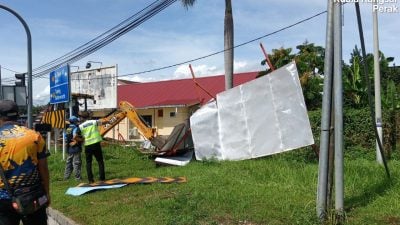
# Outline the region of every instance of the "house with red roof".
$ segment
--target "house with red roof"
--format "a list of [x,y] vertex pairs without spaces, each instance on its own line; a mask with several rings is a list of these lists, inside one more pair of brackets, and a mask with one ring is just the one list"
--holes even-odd
[[[203,104],[214,98],[219,93],[225,90],[225,79],[224,75],[201,77],[194,79],[183,79],[141,83],[118,82],[120,84],[117,88],[117,102],[126,101],[135,106],[139,115],[152,127],[156,129],[157,135],[169,135],[174,127],[188,119],[192,114],[196,110]],[[125,118],[113,131],[108,133],[107,137],[115,138],[116,135],[121,136],[126,140],[136,140],[140,139],[140,135],[132,122]],[[240,85],[256,78],[259,72],[234,73],[234,86]],[[117,134],[114,130],[117,129]]]

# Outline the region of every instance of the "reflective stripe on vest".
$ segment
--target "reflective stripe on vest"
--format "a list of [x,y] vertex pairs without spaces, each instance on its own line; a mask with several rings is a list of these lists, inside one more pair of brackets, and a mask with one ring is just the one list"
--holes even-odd
[[84,144],[86,146],[97,143],[101,141],[102,141],[102,136],[101,136],[97,125],[97,121],[93,120],[89,121],[87,121],[80,125],[79,127],[81,130],[81,132],[85,139]]

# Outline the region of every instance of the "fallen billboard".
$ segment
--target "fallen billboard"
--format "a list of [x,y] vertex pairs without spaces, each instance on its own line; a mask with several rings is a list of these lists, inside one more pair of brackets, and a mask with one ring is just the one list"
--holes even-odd
[[314,142],[296,66],[293,62],[267,75],[228,90],[217,95],[216,100],[208,103],[193,114],[190,119],[196,158],[198,160],[208,159],[227,160],[240,160],[261,157],[291,150],[313,144]]

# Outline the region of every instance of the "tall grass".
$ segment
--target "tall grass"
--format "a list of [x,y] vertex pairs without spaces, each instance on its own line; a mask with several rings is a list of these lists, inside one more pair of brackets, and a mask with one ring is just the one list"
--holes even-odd
[[[52,206],[82,225],[103,224],[178,225],[232,224],[237,225],[280,224],[318,224],[315,207],[318,171],[317,160],[303,160],[313,154],[299,154],[298,150],[274,156],[250,160],[229,162],[203,161],[193,161],[184,167],[156,166],[151,158],[141,154],[133,148],[106,146],[104,150],[107,179],[134,177],[186,176],[189,182],[180,184],[164,184],[130,185],[121,188],[95,192],[76,197],[65,195],[66,188],[78,185],[75,180],[63,181],[64,162],[60,153],[52,154],[49,159],[51,175]],[[345,196],[346,220],[348,224],[400,224],[400,186],[398,181],[400,165],[398,161],[390,161],[392,180],[386,179],[384,169],[371,160],[357,158],[345,160]],[[97,163],[93,162],[94,174],[97,175]],[[86,175],[83,164],[83,175]]]

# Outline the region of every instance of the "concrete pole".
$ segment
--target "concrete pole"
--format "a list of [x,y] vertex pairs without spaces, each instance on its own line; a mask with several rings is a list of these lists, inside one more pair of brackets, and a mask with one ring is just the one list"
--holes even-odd
[[332,72],[333,64],[332,66],[333,58],[333,0],[328,0],[327,9],[326,41],[325,51],[324,68],[324,80],[323,95],[322,104],[321,127],[319,162],[318,187],[317,192],[317,201],[316,208],[317,216],[322,222],[326,220],[327,214],[327,200],[328,178],[328,155],[330,130],[331,122],[330,124],[331,113],[332,91]]
[[[378,2],[373,2],[372,6],[373,22],[373,37],[374,59],[374,81],[375,103],[375,120],[376,126],[378,133],[378,135],[382,145],[383,145],[382,132],[382,123],[381,100],[381,92],[380,75],[379,52],[378,24],[377,7],[373,7],[378,4],[376,3]],[[378,163],[382,165],[383,164],[383,160],[380,152],[378,143],[376,143],[376,158]]]
[[233,86],[234,54],[234,29],[232,8],[232,4],[231,0],[225,0],[225,8],[224,29],[224,50],[225,48],[224,57],[225,81],[225,90],[231,89]]
[[334,72],[334,112],[335,128],[334,132],[335,146],[334,161],[335,183],[335,207],[337,219],[339,223],[344,222],[344,189],[343,166],[343,95],[342,72],[342,10],[340,1],[339,2],[334,3]]
[[47,148],[50,153],[51,143],[51,132],[47,132]]
[[[59,137],[59,130],[58,128],[54,128],[54,150],[56,154],[58,150],[57,147],[57,141]],[[52,110],[56,111],[58,107],[57,108],[57,104],[55,104],[54,107],[54,109]]]
[[66,149],[66,143],[65,136],[66,130],[64,127],[63,132],[62,147],[62,157],[63,161],[65,161]]
[[2,72],[1,69],[1,64],[0,66],[0,99],[3,100],[2,87],[1,73]]

